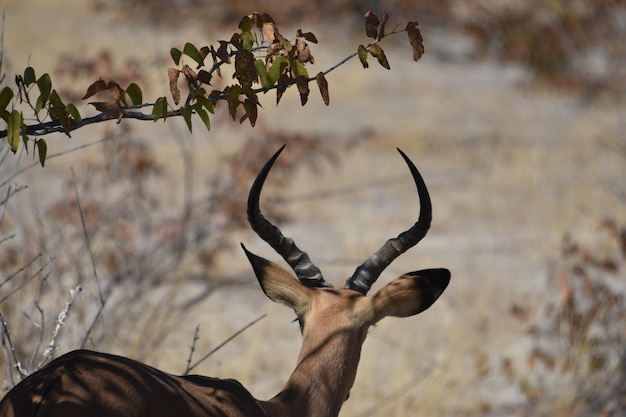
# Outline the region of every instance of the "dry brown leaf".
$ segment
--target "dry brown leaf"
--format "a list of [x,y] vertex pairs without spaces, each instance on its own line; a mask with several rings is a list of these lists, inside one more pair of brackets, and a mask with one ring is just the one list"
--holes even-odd
[[168,74],[170,90],[172,96],[175,104],[178,105],[180,101],[180,90],[178,89],[177,82],[180,72],[180,70],[173,68],[168,68]]
[[384,11],[381,16],[381,22],[379,32],[378,30],[377,40],[381,40],[385,35],[385,26],[389,18],[388,14]]
[[291,79],[286,73],[282,73],[279,77],[278,80],[277,85],[278,83],[277,90],[277,99],[276,104],[278,105],[279,102],[282,97],[283,93],[286,91],[288,83],[292,80]]
[[211,102],[216,103],[219,101],[219,97],[221,97],[224,93],[223,91],[217,90],[212,90],[208,97],[208,98]]
[[203,46],[199,51],[203,59],[207,57],[209,55],[210,51],[209,47],[207,46]]
[[276,34],[277,30],[275,24],[272,22],[267,22],[263,24],[261,31],[265,42],[269,44],[272,44],[277,38]]
[[[113,110],[117,109],[120,107],[116,102],[112,101],[108,101],[106,102],[89,102],[88,104],[92,105],[96,108],[95,109],[103,113]],[[110,115],[106,117],[109,119],[113,119],[118,118],[119,114],[118,112],[110,114]]]
[[112,80],[106,81],[99,79],[88,87],[87,91],[82,98],[83,100],[93,96],[94,95],[106,91],[111,94],[111,95],[116,102],[120,102],[122,97],[125,91],[120,87],[118,83]]
[[230,64],[231,62],[227,47],[228,47],[229,42],[221,40],[219,41],[220,45],[220,46],[216,52],[217,57],[227,64]]
[[365,26],[366,36],[376,39],[378,34],[378,30],[380,22],[375,12],[371,11],[366,12],[365,17]]
[[258,78],[256,70],[254,63],[255,59],[253,53],[247,50],[243,49],[238,51],[235,57],[235,72],[233,76],[241,81],[256,82]]
[[329,96],[328,83],[323,72],[321,72],[317,74],[316,79],[321,94],[324,102],[326,106],[329,106]]
[[418,61],[422,56],[425,51],[423,43],[423,39],[421,35],[420,30],[417,28],[418,22],[408,22],[406,29],[410,43],[413,49],[413,57],[414,61]]
[[301,101],[301,105],[304,106],[307,102],[310,91],[307,78],[302,76],[298,76],[300,77],[296,77],[296,82],[298,90],[300,94]]
[[197,83],[197,76],[194,70],[186,64],[182,67],[181,73],[183,74],[188,85],[194,87]]
[[[86,99],[100,93],[104,92],[108,93],[111,99],[107,101],[95,102],[88,103],[92,105],[100,112],[106,112],[120,108],[124,106],[124,99],[125,91],[120,87],[118,83],[112,80],[106,81],[100,79],[89,86],[87,91],[83,98]],[[116,118],[119,113],[114,113],[108,117],[111,118]]]
[[82,96],[82,100],[84,100],[102,91],[106,91],[106,84],[104,80],[100,79],[93,83],[88,87],[87,91],[83,97]]
[[121,107],[123,103],[122,104],[122,99],[125,93],[125,90],[121,88],[119,84],[116,82],[112,80],[111,80],[107,82],[107,90],[111,95],[112,96],[114,101]]
[[212,78],[212,74],[205,70],[200,70],[197,75],[197,78],[201,83],[209,85]]
[[243,48],[243,41],[241,35],[238,33],[233,33],[233,34],[231,37],[230,43],[238,50],[244,49]]
[[306,42],[296,38],[296,48],[298,52],[297,58],[301,63],[311,62],[313,65],[315,61],[311,53],[309,46]]
[[217,53],[212,44],[210,47],[210,53],[212,58],[213,64],[213,68],[217,69],[216,70],[217,75],[221,78],[221,73],[220,66],[216,64],[218,63],[217,58],[218,58]]
[[263,13],[261,17],[262,22],[266,23],[267,22],[274,23],[274,19],[267,13]]
[[297,36],[303,38],[308,41],[314,43],[318,43],[318,41],[316,37],[312,32],[308,32],[304,33],[300,30],[302,29],[298,29],[297,34]]

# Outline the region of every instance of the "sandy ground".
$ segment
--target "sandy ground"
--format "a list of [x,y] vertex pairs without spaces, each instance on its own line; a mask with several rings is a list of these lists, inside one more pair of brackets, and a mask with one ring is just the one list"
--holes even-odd
[[[599,221],[609,216],[626,223],[623,179],[626,175],[625,159],[606,144],[624,135],[623,108],[610,103],[585,104],[579,98],[537,89],[520,68],[489,63],[474,63],[465,59],[467,40],[433,30],[425,33],[427,52],[422,61],[413,64],[407,47],[390,52],[391,72],[378,68],[362,71],[358,62],[352,62],[330,75],[331,107],[325,107],[314,91],[305,110],[300,108],[294,91],[275,109],[272,95],[260,115],[261,122],[296,132],[304,130],[328,136],[328,141],[340,141],[363,132],[374,132],[374,138],[341,157],[341,164],[318,173],[299,171],[292,190],[293,197],[328,191],[333,197],[313,200],[293,198],[288,206],[296,220],[282,230],[301,244],[334,283],[341,283],[352,269],[390,237],[409,227],[417,217],[418,203],[410,177],[395,148],[400,146],[420,168],[430,189],[434,207],[434,224],[428,237],[415,249],[397,260],[380,278],[383,283],[405,272],[422,268],[444,266],[452,270],[453,280],[442,300],[422,316],[409,319],[388,319],[373,329],[365,346],[357,382],[341,416],[392,415],[450,415],[479,403],[483,397],[514,404],[522,399],[518,389],[495,378],[476,386],[474,354],[483,349],[500,357],[523,358],[530,342],[522,335],[522,327],[507,313],[513,302],[539,303],[546,297],[544,285],[548,261],[557,255],[563,235],[569,232],[584,239],[592,235]],[[200,350],[215,346],[224,337],[265,312],[269,316],[237,339],[204,364],[200,373],[239,379],[262,399],[273,395],[288,376],[298,353],[300,335],[289,311],[264,299],[260,290],[253,285],[215,292],[196,308],[189,321],[180,326],[180,338],[173,337],[148,361],[172,372],[179,372],[195,325],[202,325]],[[12,71],[29,63],[50,72],[50,58],[66,51],[118,47],[121,54],[158,55],[187,40],[215,38],[211,29],[187,25],[174,28],[135,27],[106,16],[93,16],[87,6],[60,0],[45,2],[8,0],[4,45]],[[231,151],[248,126],[215,126],[209,135],[199,128],[190,136],[198,161],[214,161]],[[158,141],[157,156],[171,168],[174,182],[180,170],[174,146],[162,137],[164,129],[184,130],[180,123],[173,128],[148,123],[138,135]],[[333,42],[337,50],[316,55],[316,68],[324,69],[351,52],[356,43],[351,39],[336,39],[340,34],[317,29],[321,42]],[[51,160],[48,169],[28,174],[40,184],[51,175],[66,176],[75,155]],[[250,233],[239,237],[263,256],[277,258]],[[229,265],[254,280],[241,253],[234,253]],[[166,94],[165,73],[151,73],[155,96]],[[92,140],[94,132],[75,132],[72,142]],[[199,163],[199,176],[211,165]],[[66,138],[49,138],[52,147]]]

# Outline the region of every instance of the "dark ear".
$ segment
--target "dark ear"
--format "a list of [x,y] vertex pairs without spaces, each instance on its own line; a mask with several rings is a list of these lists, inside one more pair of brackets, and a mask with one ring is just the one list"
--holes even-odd
[[293,275],[283,268],[272,262],[256,255],[248,251],[242,243],[242,247],[252,266],[258,281],[265,294],[273,301],[286,304],[295,310],[296,314],[299,316],[308,308],[309,300],[314,290],[305,286],[296,279]]
[[421,291],[422,301],[421,309],[414,314],[416,314],[428,309],[439,297],[447,287],[450,281],[451,275],[450,270],[443,268],[436,268],[432,269],[426,269],[407,273],[404,276],[410,277],[415,280]]
[[396,279],[384,287],[373,296],[364,298],[361,303],[359,314],[363,323],[373,324],[387,316],[405,317],[415,315],[429,308],[439,297],[449,284],[451,274],[449,270],[441,268],[439,269],[429,269],[410,272]]

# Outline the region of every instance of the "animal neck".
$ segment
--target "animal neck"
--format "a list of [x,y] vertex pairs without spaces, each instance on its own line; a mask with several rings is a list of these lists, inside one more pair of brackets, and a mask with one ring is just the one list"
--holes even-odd
[[280,393],[263,405],[269,416],[332,417],[337,416],[353,385],[360,356],[361,347],[364,337],[359,335],[352,329],[339,330],[334,329],[333,333],[321,338],[312,332],[305,332],[303,336],[303,343],[296,368]]

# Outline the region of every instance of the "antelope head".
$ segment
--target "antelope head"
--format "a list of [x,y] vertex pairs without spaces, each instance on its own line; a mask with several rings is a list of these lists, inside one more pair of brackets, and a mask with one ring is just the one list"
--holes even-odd
[[261,212],[259,202],[262,187],[274,163],[284,148],[283,145],[261,170],[250,190],[247,209],[248,219],[253,230],[285,260],[296,276],[277,264],[253,254],[243,247],[264,292],[271,300],[285,304],[293,309],[300,324],[303,340],[296,368],[282,391],[269,401],[261,404],[272,415],[311,416],[336,416],[354,383],[361,350],[368,328],[386,316],[407,317],[420,313],[430,307],[444,291],[450,281],[450,272],[446,269],[426,269],[407,273],[397,278],[370,297],[366,295],[384,269],[398,256],[417,244],[426,234],[430,226],[432,209],[428,190],[417,168],[403,152],[399,151],[409,168],[416,185],[420,203],[420,213],[417,222],[406,231],[388,241],[360,265],[342,287],[336,289],[324,279],[319,268],[314,265],[307,254],[298,248],[292,239],[284,236],[279,229],[268,221]]

